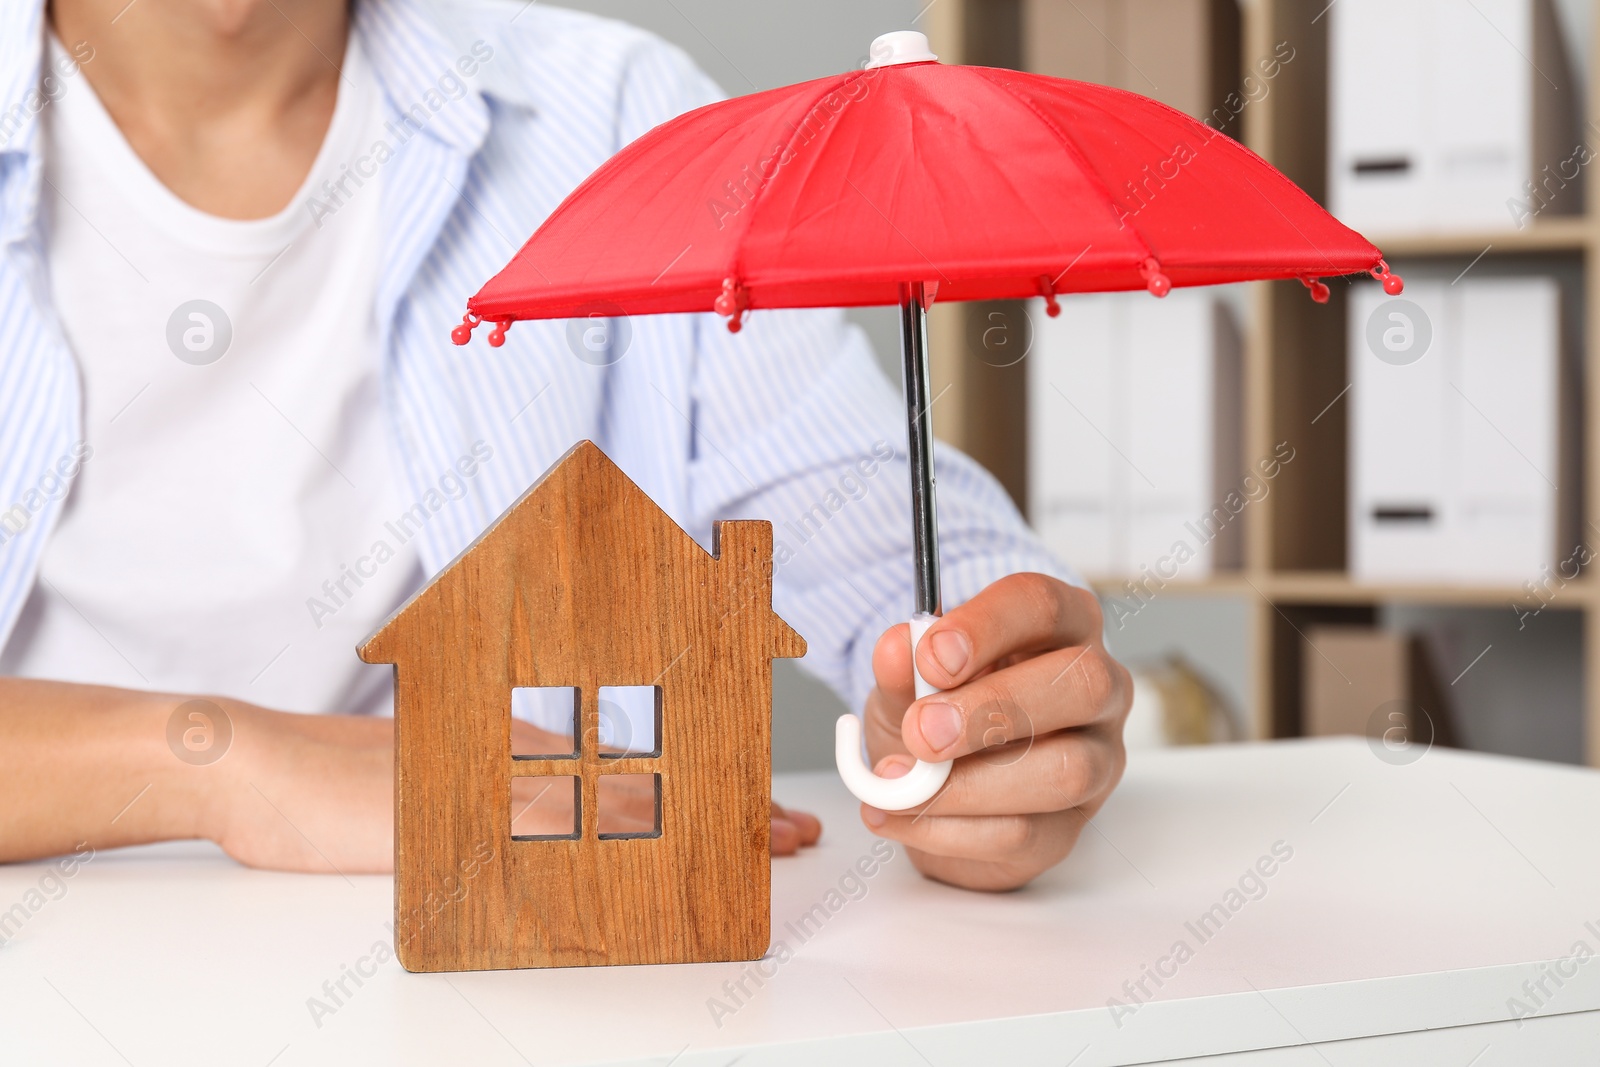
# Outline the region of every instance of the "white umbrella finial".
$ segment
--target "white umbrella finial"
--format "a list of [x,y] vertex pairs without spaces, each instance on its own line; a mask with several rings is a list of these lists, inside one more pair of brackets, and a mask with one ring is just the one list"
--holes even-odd
[[902,30],[884,34],[876,38],[871,45],[866,69],[874,69],[888,66],[938,61],[938,57],[931,52],[929,40],[925,34],[912,30]]

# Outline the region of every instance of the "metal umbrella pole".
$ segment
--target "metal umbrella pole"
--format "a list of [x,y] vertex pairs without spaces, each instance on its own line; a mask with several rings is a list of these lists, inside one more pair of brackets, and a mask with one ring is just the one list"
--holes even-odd
[[[908,425],[908,452],[913,521],[914,609],[909,626],[916,697],[920,698],[939,691],[922,677],[915,665],[915,653],[921,638],[942,612],[939,567],[929,372],[924,283],[903,284],[901,291],[902,374]],[[845,713],[836,724],[836,763],[845,786],[861,801],[885,811],[902,811],[927,802],[942,788],[950,773],[951,761],[932,763],[919,761],[904,777],[889,779],[877,776],[863,759],[860,718]]]
[[902,373],[908,431],[908,451],[913,522],[914,590],[914,615],[934,617],[942,614],[936,514],[936,481],[932,459],[931,392],[927,353],[927,330],[923,283],[913,283],[902,287],[901,303]]

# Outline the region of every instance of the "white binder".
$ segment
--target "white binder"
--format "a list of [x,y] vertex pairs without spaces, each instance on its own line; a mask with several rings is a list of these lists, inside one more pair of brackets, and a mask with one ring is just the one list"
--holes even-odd
[[1540,216],[1578,213],[1582,207],[1580,163],[1570,158],[1580,138],[1576,120],[1581,90],[1570,70],[1551,0],[1340,0],[1329,9],[1329,207],[1343,222],[1371,235],[1522,228]]
[[[1472,582],[1481,584],[1534,582],[1572,546],[1562,541],[1575,533],[1563,508],[1572,498],[1557,487],[1574,482],[1572,427],[1560,404],[1564,364],[1558,283],[1547,277],[1413,281],[1400,298],[1388,298],[1376,284],[1362,284],[1351,295],[1349,329],[1351,388],[1349,521],[1352,575],[1359,580]],[[1373,318],[1386,328],[1402,329],[1419,308],[1433,334],[1427,351],[1413,359],[1391,353],[1387,361],[1371,345]]]
[[1139,576],[1143,567],[1155,567],[1181,539],[1194,554],[1181,566],[1181,579],[1202,579],[1215,569],[1239,565],[1242,520],[1204,522],[1239,477],[1240,343],[1227,309],[1214,295],[1179,289],[1160,301],[1143,292],[1062,296],[1060,317],[1047,318],[1039,301],[1033,306],[1034,342],[1029,358],[1029,508],[1034,524],[1054,550],[1093,577]]

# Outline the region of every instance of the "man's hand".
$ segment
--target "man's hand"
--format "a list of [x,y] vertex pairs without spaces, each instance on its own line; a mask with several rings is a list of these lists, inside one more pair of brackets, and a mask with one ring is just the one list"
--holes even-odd
[[875,833],[904,843],[915,866],[926,876],[970,889],[1003,890],[1019,887],[1064,858],[1120,779],[1126,762],[1121,733],[1131,702],[1131,678],[1102,645],[1102,613],[1093,594],[1040,574],[1018,574],[1000,580],[932,625],[916,652],[922,676],[945,691],[915,702],[909,632],[903,623],[882,635],[872,657],[876,684],[866,703],[865,737],[876,774],[899,778],[919,759],[931,762],[956,759],[946,786],[929,803],[906,812],[888,813],[862,804],[862,819]]
[[[49,681],[0,677],[0,863],[62,855],[86,845],[97,850],[173,839],[210,839],[243,864],[268,869],[329,873],[380,873],[392,870],[394,822],[394,725],[390,718],[285,713],[223,698],[203,698]],[[772,805],[772,851],[782,856],[817,841],[821,827],[815,818]],[[602,815],[603,826],[625,833],[653,814],[653,799],[624,792],[612,815]],[[513,720],[520,751],[571,751],[570,740],[559,746],[528,723]],[[526,827],[559,824],[561,814],[546,804],[515,814],[517,833],[561,832]],[[565,827],[572,827],[569,796]]]
[[[542,776],[518,776],[511,779],[512,833],[516,835],[542,835],[571,834],[574,825],[573,792],[569,786],[555,787],[552,779]],[[601,775],[599,783],[598,832],[607,834],[646,833],[655,827],[656,801],[654,790],[641,775]],[[803,846],[814,845],[821,835],[820,821],[808,813],[787,810],[774,801],[771,805],[771,851],[773,855],[793,855]],[[513,720],[513,735],[521,737],[523,751],[551,751],[570,748],[570,738],[549,733],[524,722]]]
[[386,873],[393,869],[394,800],[393,721],[387,718],[334,715],[299,715],[226,701],[224,706],[233,723],[233,744],[218,762],[194,769],[215,809],[204,833],[240,863],[257,868],[316,873]]
[[[236,726],[233,752],[217,764],[220,814],[213,837],[230,855],[249,866],[328,873],[387,872],[393,867],[393,721],[385,718],[296,715],[237,705],[229,707]],[[513,777],[511,786],[512,822],[508,835],[570,834],[574,823],[572,790],[553,787],[553,780],[542,777]],[[602,776],[601,833],[646,832],[654,823],[654,792],[637,787],[637,776]],[[775,855],[789,855],[820,838],[820,822],[807,814],[772,806],[772,850]],[[512,720],[517,751],[557,751],[570,748],[570,738],[560,738],[520,720]]]

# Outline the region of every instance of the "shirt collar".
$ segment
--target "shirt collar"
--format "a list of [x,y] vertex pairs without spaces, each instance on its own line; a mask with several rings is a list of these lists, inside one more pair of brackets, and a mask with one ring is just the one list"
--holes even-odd
[[0,35],[0,157],[13,153],[28,155],[33,152],[36,140],[41,97],[39,76],[44,44],[43,5],[36,0],[0,0],[0,24],[18,28]]
[[[481,146],[489,130],[489,110],[482,94],[457,74],[459,56],[431,19],[422,0],[365,0],[356,4],[352,32],[360,34],[379,83],[394,110],[402,115],[421,105],[433,115],[424,127],[427,133],[463,155],[471,157]],[[456,100],[442,97],[449,87],[465,85],[465,95]],[[448,99],[448,105],[439,106],[439,100]]]
[[43,5],[36,0],[0,0],[0,25],[19,27],[17,32],[0,33],[0,250],[22,241],[32,230],[38,202],[42,162],[38,149],[39,112],[44,108],[39,76],[44,44]]
[[[360,33],[379,83],[395,112],[402,114],[418,105],[434,112],[424,131],[464,156],[473,156],[482,144],[489,129],[489,109],[481,93],[467,85],[465,95],[434,111],[428,103],[439,99],[441,79],[455,73],[458,57],[430,18],[422,0],[362,0],[355,5],[352,33]],[[0,0],[0,26],[19,27],[17,32],[0,33],[0,246],[32,230],[37,207],[41,161],[39,150],[40,75],[44,49],[44,4],[38,0]]]

